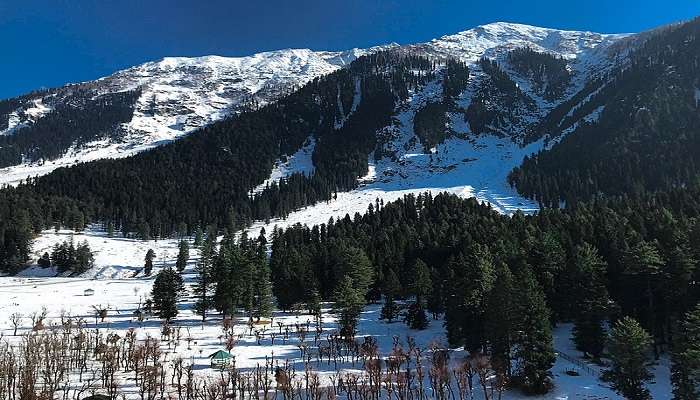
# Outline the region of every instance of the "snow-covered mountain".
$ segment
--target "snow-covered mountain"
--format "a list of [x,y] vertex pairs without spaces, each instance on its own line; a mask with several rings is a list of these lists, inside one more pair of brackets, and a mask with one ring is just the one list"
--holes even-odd
[[[491,134],[508,131],[510,136],[517,136],[557,105],[579,91],[590,78],[620,61],[627,46],[615,46],[627,35],[605,35],[596,33],[557,30],[510,23],[492,23],[424,43],[401,46],[394,44],[367,49],[355,49],[343,52],[313,51],[306,49],[272,51],[238,58],[213,56],[191,58],[171,57],[130,68],[101,79],[20,97],[0,104],[0,135],[22,135],[24,128],[29,127],[67,103],[75,103],[76,92],[93,100],[115,93],[137,91],[130,120],[121,123],[109,132],[99,134],[97,139],[78,141],[60,157],[51,159],[24,157],[21,164],[0,169],[0,183],[15,183],[29,176],[45,174],[58,167],[103,158],[124,157],[173,140],[198,128],[228,116],[252,104],[263,104],[274,100],[314,78],[327,74],[345,66],[361,55],[390,48],[437,58],[454,57],[469,63],[472,78],[461,104],[467,109],[473,97],[484,91],[486,77],[477,62],[484,57],[498,60],[508,75],[531,102],[515,115],[503,105],[494,104],[508,114],[498,126],[491,126]],[[565,59],[570,78],[559,97],[544,97],[534,81],[536,77],[526,75],[509,65],[508,55],[515,48],[527,48]]]
[[290,49],[260,53],[245,57],[230,57],[210,56],[190,58],[182,57],[169,57],[130,68],[98,80],[71,85],[58,89],[35,93],[6,101],[7,112],[3,115],[0,106],[0,135],[22,135],[22,128],[29,127],[61,105],[75,101],[75,96],[89,96],[93,99],[113,93],[139,91],[130,121],[120,124],[118,134],[73,146],[61,157],[51,160],[26,160],[22,164],[0,169],[0,183],[15,183],[29,176],[45,174],[58,167],[109,157],[125,157],[173,140],[198,128],[226,117],[251,105],[260,105],[272,101],[315,78],[332,72],[347,65],[361,55],[395,46],[389,45],[366,49],[354,49],[342,52],[314,51],[307,49]]

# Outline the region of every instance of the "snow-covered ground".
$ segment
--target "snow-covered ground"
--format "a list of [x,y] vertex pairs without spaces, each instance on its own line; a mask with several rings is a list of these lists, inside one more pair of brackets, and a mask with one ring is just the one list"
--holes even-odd
[[[56,322],[62,313],[85,319],[89,329],[97,327],[103,332],[116,332],[122,335],[132,327],[139,338],[160,337],[161,323],[156,319],[148,319],[141,323],[134,319],[133,313],[150,293],[153,277],[130,277],[132,270],[126,267],[124,273],[110,275],[116,278],[94,273],[75,278],[59,277],[0,277],[0,337],[9,341],[15,340],[9,320],[11,313],[19,312],[24,316],[21,332],[30,329],[30,314],[46,309],[48,313],[48,323]],[[265,357],[273,357],[281,362],[287,360],[296,366],[297,371],[302,371],[298,336],[294,332],[295,326],[310,324],[311,329],[304,341],[313,348],[315,326],[311,315],[276,312],[272,320],[256,325],[252,330],[262,336],[260,343],[243,318],[237,319],[234,330],[238,338],[232,352],[238,369],[247,370],[265,362]],[[194,364],[195,373],[201,376],[215,376],[220,372],[210,367],[208,355],[223,348],[222,337],[222,318],[217,315],[212,316],[202,325],[200,317],[192,313],[193,301],[190,295],[197,253],[194,249],[193,256],[184,273],[188,293],[180,303],[180,313],[170,326],[179,329],[182,343],[174,349],[173,344],[163,340],[161,346],[171,360],[178,356]],[[581,360],[573,364],[561,355],[552,369],[556,385],[555,389],[547,395],[533,398],[546,400],[593,399],[623,399],[596,378],[601,368]],[[403,322],[387,323],[379,320],[379,305],[368,305],[362,313],[358,328],[358,337],[369,336],[376,338],[381,354],[386,355],[392,348],[394,337],[399,338],[406,347],[406,337],[411,336],[421,348],[426,348],[432,343],[447,344],[441,320],[431,321],[428,329],[421,331],[409,330]],[[668,362],[664,359],[654,370],[656,376],[655,383],[649,386],[655,399],[670,399]],[[577,359],[579,355],[570,340],[571,325],[561,325],[554,330],[555,346],[557,350]],[[333,364],[312,362],[313,368],[326,383],[334,373]],[[334,317],[325,308],[322,328],[325,334],[337,329]],[[96,322],[94,305],[110,308],[105,322]],[[466,355],[462,349],[452,349],[451,361],[458,364]],[[361,372],[361,364],[342,363],[340,369]],[[127,395],[134,390],[133,383],[124,378],[120,383]],[[166,252],[168,258],[156,264],[155,273],[163,264],[174,265],[174,257]],[[516,391],[505,393],[504,399],[520,399],[526,397]],[[290,328],[291,332],[286,340],[277,323]],[[86,296],[83,292],[89,288],[94,290],[94,295]],[[118,255],[101,254],[101,261]],[[147,247],[162,248],[160,244],[151,242]],[[482,394],[475,390],[475,399],[482,399]],[[567,375],[567,371],[577,371],[578,376]],[[581,368],[584,363],[590,368]]]
[[291,155],[284,157],[284,159],[277,160],[268,178],[253,190],[254,194],[260,192],[273,183],[279,183],[281,180],[290,176],[294,173],[302,173],[307,176],[313,175],[314,167],[312,160],[312,156],[315,146],[315,138],[309,137],[306,142],[298,151]]

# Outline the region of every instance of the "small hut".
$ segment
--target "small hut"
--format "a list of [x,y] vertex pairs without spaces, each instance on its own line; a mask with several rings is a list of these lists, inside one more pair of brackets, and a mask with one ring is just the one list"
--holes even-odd
[[228,351],[220,350],[208,356],[210,357],[212,367],[224,367],[229,365],[232,356]]
[[95,292],[94,291],[93,289],[89,288],[84,290],[84,296],[93,296]]
[[82,400],[111,400],[111,397],[103,394],[95,394],[87,397],[83,397]]

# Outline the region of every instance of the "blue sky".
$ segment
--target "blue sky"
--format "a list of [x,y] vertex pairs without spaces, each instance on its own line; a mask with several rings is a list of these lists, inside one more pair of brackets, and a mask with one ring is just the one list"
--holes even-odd
[[379,0],[312,1],[308,0],[251,0],[247,1],[225,0],[0,0],[0,77],[0,98],[10,97],[43,87],[59,86],[65,83],[95,79],[126,67],[167,56],[194,56],[212,54],[235,56],[282,48],[299,47],[334,50],[375,45],[394,41],[402,44],[422,41],[494,21],[518,22],[548,27],[605,32],[635,32],[700,15],[700,0],[634,1],[590,0],[586,1],[538,0],[457,1]]

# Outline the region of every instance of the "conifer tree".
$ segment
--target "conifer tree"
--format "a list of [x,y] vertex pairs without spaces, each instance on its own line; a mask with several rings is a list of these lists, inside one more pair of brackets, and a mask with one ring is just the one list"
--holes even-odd
[[322,300],[319,292],[317,289],[313,288],[308,296],[307,308],[309,313],[320,319],[322,309],[321,300]]
[[401,290],[401,284],[396,274],[393,269],[389,269],[385,275],[383,281],[384,303],[380,312],[380,319],[385,320],[390,323],[396,319],[400,311],[400,309],[395,299],[399,294]]
[[573,277],[579,284],[576,294],[576,307],[578,311],[573,330],[573,339],[577,348],[585,354],[589,354],[596,358],[600,356],[604,348],[607,335],[604,327],[604,323],[607,316],[609,299],[604,280],[605,264],[594,247],[586,243],[576,248],[572,261],[576,273]]
[[263,246],[259,246],[256,258],[257,270],[257,274],[254,281],[255,293],[255,317],[259,322],[261,318],[268,318],[272,316],[272,312],[274,307],[272,295],[272,291],[269,265],[267,262]]
[[625,271],[628,275],[637,277],[641,282],[641,288],[643,288],[647,302],[646,324],[649,328],[653,341],[653,347],[656,358],[660,357],[656,342],[656,302],[654,290],[655,282],[661,273],[665,262],[659,250],[658,242],[648,242],[640,239],[625,255]]
[[156,256],[154,251],[151,249],[149,249],[146,254],[145,258],[144,273],[146,276],[150,276],[152,272],[153,266],[153,261]]
[[694,400],[700,398],[700,305],[697,305],[694,309],[687,313],[678,330],[675,337],[671,354],[671,380],[673,384],[673,390],[674,400]]
[[180,240],[178,247],[179,247],[176,263],[176,268],[179,272],[183,272],[189,259],[189,246],[186,240]]
[[495,361],[500,365],[504,365],[508,373],[510,373],[511,355],[513,344],[517,329],[517,323],[516,308],[514,303],[515,295],[513,276],[507,265],[500,263],[496,269],[496,280],[492,290],[489,294],[486,302],[485,321],[485,337],[488,343],[491,357]]
[[87,241],[84,241],[78,245],[75,252],[76,259],[74,265],[74,273],[80,274],[88,270],[94,266],[94,257],[92,252]]
[[412,271],[412,277],[410,285],[411,294],[414,295],[417,303],[423,306],[426,298],[430,293],[432,289],[432,285],[430,271],[427,265],[419,257],[414,263]]
[[543,394],[549,391],[553,385],[549,370],[553,365],[556,359],[553,347],[553,341],[550,322],[550,314],[545,301],[544,293],[535,279],[529,267],[525,264],[521,266],[516,278],[516,315],[518,319],[518,333],[514,341],[515,347],[514,356],[520,369],[519,374],[522,381],[523,388],[526,392],[536,394]]
[[198,225],[195,231],[193,243],[195,247],[198,247],[202,245],[203,241],[204,233],[201,227],[201,226]]
[[611,330],[608,345],[608,350],[611,363],[610,369],[605,371],[603,378],[611,383],[614,390],[629,400],[644,400],[651,399],[649,391],[644,385],[647,381],[651,380],[652,376],[648,369],[650,364],[648,353],[650,349],[651,341],[650,335],[641,327],[637,321],[629,317],[626,317],[616,323]]
[[353,282],[351,276],[345,276],[337,286],[334,295],[334,301],[333,312],[338,315],[338,323],[340,327],[340,335],[348,339],[354,338],[356,330],[359,315],[365,302],[364,297],[360,289]]
[[182,277],[170,267],[166,267],[158,273],[154,282],[151,294],[154,309],[156,310],[159,317],[167,321],[177,316],[178,312],[177,306],[177,302],[184,287]]
[[212,305],[211,290],[214,280],[212,276],[213,272],[213,267],[216,256],[216,240],[214,235],[208,235],[206,240],[202,246],[200,253],[200,259],[196,266],[195,270],[196,276],[193,291],[196,298],[195,305],[195,312],[202,317],[202,321],[206,320],[208,310]]
[[367,293],[374,280],[374,273],[371,263],[364,250],[353,246],[343,246],[339,251],[337,259],[337,269],[345,276],[349,276],[354,288],[364,297]]

